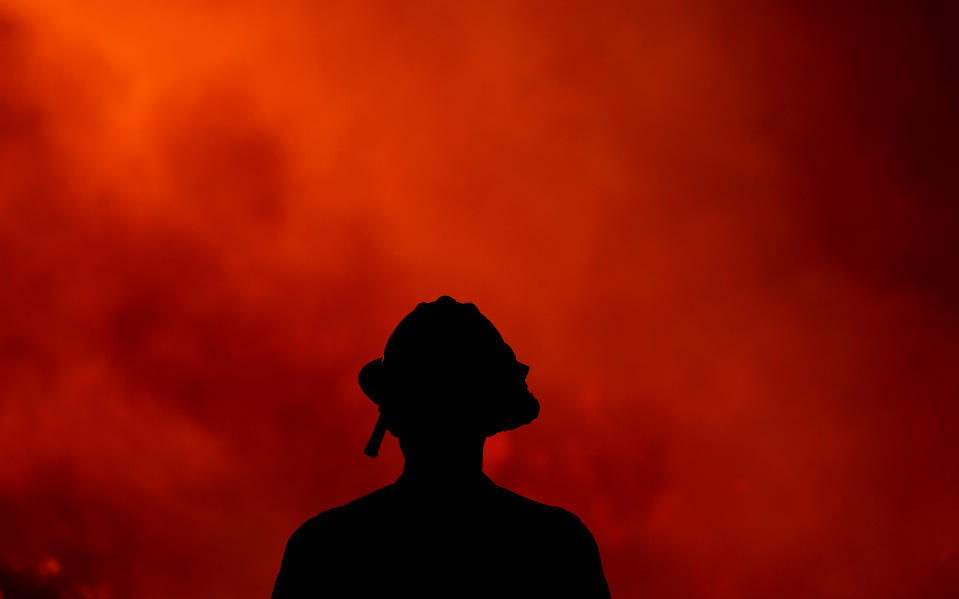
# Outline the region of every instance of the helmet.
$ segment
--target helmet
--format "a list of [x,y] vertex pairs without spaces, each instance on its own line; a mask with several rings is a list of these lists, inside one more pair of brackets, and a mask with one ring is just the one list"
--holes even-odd
[[379,406],[380,416],[365,452],[375,458],[386,429],[399,436],[412,426],[432,426],[455,427],[489,436],[527,424],[537,417],[540,404],[528,390],[525,381],[529,367],[517,361],[514,353],[490,321],[471,303],[461,303],[444,295],[433,302],[421,303],[399,323],[387,342],[383,357],[370,362],[360,371],[359,384],[364,393]]

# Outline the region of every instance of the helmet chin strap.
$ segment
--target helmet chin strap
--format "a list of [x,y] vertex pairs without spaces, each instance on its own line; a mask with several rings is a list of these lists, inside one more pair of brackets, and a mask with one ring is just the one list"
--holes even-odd
[[[381,357],[372,361],[363,367],[359,374],[359,384],[364,393],[378,404],[382,401],[377,373],[381,370],[383,362]],[[387,430],[386,423],[381,411],[370,438],[364,450],[364,454],[375,458],[378,454],[383,439]]]
[[377,457],[379,450],[387,429],[384,417],[381,413],[376,422],[374,429],[368,442],[364,450],[364,454],[373,458]]

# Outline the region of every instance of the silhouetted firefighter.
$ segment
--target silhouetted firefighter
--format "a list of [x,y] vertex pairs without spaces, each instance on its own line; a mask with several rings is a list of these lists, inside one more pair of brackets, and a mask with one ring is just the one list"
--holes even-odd
[[375,457],[386,430],[397,437],[406,461],[402,476],[394,483],[346,505],[322,513],[303,524],[289,539],[273,592],[273,599],[328,597],[582,597],[609,597],[609,593],[594,538],[577,517],[567,511],[530,500],[495,485],[481,472],[485,438],[524,425],[537,417],[540,405],[525,383],[529,367],[519,362],[491,322],[471,303],[460,303],[445,295],[432,303],[421,303],[400,322],[386,344],[383,358],[370,362],[360,371],[359,386],[379,407],[380,416],[365,453]]

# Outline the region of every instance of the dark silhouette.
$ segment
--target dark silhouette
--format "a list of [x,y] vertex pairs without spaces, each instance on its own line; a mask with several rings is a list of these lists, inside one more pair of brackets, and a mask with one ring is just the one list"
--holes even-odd
[[519,362],[493,325],[470,303],[463,304],[444,296],[432,303],[422,303],[401,321],[387,343],[383,358],[369,363],[360,373],[360,387],[379,406],[380,416],[365,452],[374,457],[386,430],[398,438],[406,463],[401,477],[393,484],[343,506],[322,513],[302,525],[289,539],[272,598],[397,596],[402,597],[609,597],[597,547],[588,529],[570,512],[530,500],[495,485],[481,472],[484,438],[531,422],[539,413],[539,403],[526,387],[527,366]]

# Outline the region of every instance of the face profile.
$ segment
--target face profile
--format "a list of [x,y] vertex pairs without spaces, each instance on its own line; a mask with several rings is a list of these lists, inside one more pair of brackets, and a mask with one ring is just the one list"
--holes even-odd
[[443,296],[433,302],[421,303],[399,323],[387,341],[383,357],[372,360],[360,370],[359,385],[380,411],[365,453],[375,457],[387,431],[398,439],[405,460],[403,472],[396,482],[342,506],[321,512],[298,528],[287,543],[272,598],[407,596],[412,597],[610,597],[597,546],[590,532],[576,516],[566,510],[527,499],[493,483],[481,470],[485,438],[531,423],[539,415],[540,405],[525,383],[530,367],[520,361],[495,327],[474,305]]

